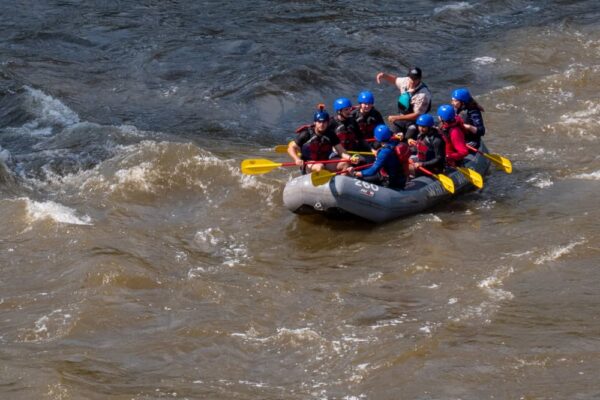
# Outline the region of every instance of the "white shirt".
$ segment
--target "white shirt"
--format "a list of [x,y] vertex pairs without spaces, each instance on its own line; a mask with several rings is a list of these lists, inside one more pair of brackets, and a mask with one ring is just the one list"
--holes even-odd
[[[413,112],[420,114],[425,114],[431,101],[432,96],[431,93],[427,87],[423,87],[422,88],[423,83],[422,82],[414,89],[408,89],[410,82],[410,78],[406,77],[398,77],[395,83],[397,87],[401,93],[407,92],[411,94],[411,98],[410,102],[413,108]],[[419,91],[414,95],[412,95],[415,90],[420,87],[422,87]]]

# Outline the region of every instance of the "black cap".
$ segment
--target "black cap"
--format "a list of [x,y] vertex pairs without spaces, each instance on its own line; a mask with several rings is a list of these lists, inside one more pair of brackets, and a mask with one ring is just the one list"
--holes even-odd
[[412,67],[408,72],[407,76],[413,79],[421,79],[422,75],[422,72],[420,68],[416,67]]

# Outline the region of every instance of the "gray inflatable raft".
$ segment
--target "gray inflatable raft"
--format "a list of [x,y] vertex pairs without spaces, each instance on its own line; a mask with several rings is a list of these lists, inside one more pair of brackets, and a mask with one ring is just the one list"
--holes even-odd
[[[474,189],[474,187],[459,171],[449,170],[445,174],[453,180],[456,194],[452,195],[445,190],[440,182],[427,176],[423,176],[410,180],[404,190],[396,190],[383,187],[343,175],[338,175],[331,179],[327,185],[313,186],[309,175],[303,175],[293,179],[286,184],[283,193],[283,200],[286,207],[291,211],[298,214],[319,213],[338,215],[343,214],[351,214],[378,223],[423,211],[459,193]],[[464,166],[475,170],[483,176],[487,171],[491,162],[481,154],[477,153],[468,155]],[[488,151],[482,141],[480,148],[484,153]]]

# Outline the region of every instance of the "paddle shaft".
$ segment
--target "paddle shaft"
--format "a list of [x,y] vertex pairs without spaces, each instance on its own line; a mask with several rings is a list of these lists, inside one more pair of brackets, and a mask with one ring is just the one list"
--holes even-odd
[[[311,173],[311,181],[314,186],[319,186],[325,184],[331,180],[335,176],[339,174],[343,174],[347,172],[347,168],[341,171],[331,172],[322,170]],[[354,168],[355,171],[365,169],[374,164],[370,163]]]
[[[327,164],[345,162],[345,160],[337,159],[333,159],[331,160],[320,160],[310,161],[306,161],[303,163],[307,165],[314,164]],[[280,163],[281,165],[279,166],[286,166],[284,167],[290,166],[294,166],[298,165],[294,162],[283,162],[285,163]]]

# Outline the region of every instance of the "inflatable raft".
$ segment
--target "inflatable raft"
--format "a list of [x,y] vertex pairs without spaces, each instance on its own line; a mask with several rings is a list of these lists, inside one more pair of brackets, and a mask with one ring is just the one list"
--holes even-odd
[[[309,174],[300,176],[289,181],[286,185],[283,192],[283,200],[286,207],[291,211],[298,214],[319,213],[336,215],[349,214],[379,223],[420,212],[462,192],[474,189],[474,187],[460,171],[450,169],[444,174],[454,181],[455,193],[450,195],[438,180],[425,176],[421,176],[409,181],[403,190],[396,190],[383,187],[354,178],[343,175],[336,175],[327,184],[318,186],[313,185]],[[475,170],[483,176],[487,171],[490,165],[490,161],[480,153],[467,155],[464,166]],[[482,141],[479,151],[488,152]]]

